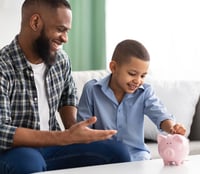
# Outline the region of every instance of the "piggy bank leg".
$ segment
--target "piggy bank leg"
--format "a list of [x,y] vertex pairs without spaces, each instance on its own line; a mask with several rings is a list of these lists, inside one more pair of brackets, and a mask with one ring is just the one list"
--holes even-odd
[[180,165],[184,163],[184,161],[176,161],[175,163],[176,165]]
[[165,166],[166,166],[170,165],[169,161],[163,160]]
[[173,161],[169,161],[163,160],[165,166],[171,166],[178,165],[179,162]]

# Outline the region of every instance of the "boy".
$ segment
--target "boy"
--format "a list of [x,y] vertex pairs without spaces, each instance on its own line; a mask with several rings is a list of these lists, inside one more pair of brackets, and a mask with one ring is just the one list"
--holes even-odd
[[150,59],[149,53],[143,45],[137,41],[133,40],[124,40],[118,44],[114,51],[110,65],[111,74],[99,81],[95,80],[88,81],[84,87],[78,108],[78,121],[88,119],[91,115],[95,115],[97,117],[97,121],[93,126],[94,129],[116,129],[118,132],[113,138],[126,144],[129,150],[129,153],[132,161],[147,160],[151,158],[149,150],[144,141],[144,115],[146,115],[156,124],[158,128],[168,133],[174,134],[175,133],[184,135],[186,131],[184,127],[180,124],[174,122],[174,117],[168,113],[166,109],[155,94],[151,86],[143,82],[148,70]]

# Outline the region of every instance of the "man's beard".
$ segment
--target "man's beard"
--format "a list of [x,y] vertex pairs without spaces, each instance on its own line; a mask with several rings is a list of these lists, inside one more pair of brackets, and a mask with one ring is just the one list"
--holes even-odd
[[35,40],[34,46],[35,50],[39,57],[43,60],[46,65],[52,65],[55,61],[55,55],[57,54],[51,54],[50,49],[50,44],[49,40],[46,35],[44,29],[44,27],[41,32],[39,37]]

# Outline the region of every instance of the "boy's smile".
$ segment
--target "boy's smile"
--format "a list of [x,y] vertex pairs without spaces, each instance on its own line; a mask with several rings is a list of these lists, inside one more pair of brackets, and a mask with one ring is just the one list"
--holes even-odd
[[147,73],[149,65],[149,61],[145,61],[135,57],[131,57],[129,62],[125,62],[120,64],[114,61],[113,60],[110,64],[110,68],[112,73],[112,76],[110,82],[110,87],[113,91],[118,101],[121,101],[125,93],[133,93],[144,83],[144,79]]

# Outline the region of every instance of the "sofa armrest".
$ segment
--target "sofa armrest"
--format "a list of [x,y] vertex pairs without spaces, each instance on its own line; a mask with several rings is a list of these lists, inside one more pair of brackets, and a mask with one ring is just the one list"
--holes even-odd
[[193,121],[191,127],[191,131],[189,137],[190,140],[200,140],[200,97],[199,100],[196,106],[195,113],[193,119]]

